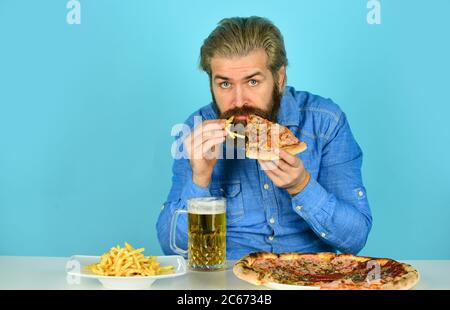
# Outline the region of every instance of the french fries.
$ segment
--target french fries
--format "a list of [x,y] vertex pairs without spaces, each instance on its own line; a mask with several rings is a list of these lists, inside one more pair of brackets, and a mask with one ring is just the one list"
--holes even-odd
[[87,269],[98,275],[107,276],[147,276],[165,274],[173,272],[174,266],[161,266],[156,260],[156,256],[144,256],[143,254],[144,248],[136,249],[126,242],[124,248],[119,247],[119,245],[111,248],[109,252],[103,254],[100,259],[99,263],[86,266]]
[[231,131],[230,128],[232,123],[234,119],[234,116],[231,116],[230,118],[226,120],[226,123],[225,130],[232,139],[235,139],[236,137],[240,138],[245,139],[245,136]]

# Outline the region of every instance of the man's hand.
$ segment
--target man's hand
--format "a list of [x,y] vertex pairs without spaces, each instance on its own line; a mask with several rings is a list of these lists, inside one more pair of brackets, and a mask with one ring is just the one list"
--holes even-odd
[[297,157],[281,149],[280,148],[279,153],[280,160],[273,161],[257,160],[267,175],[277,187],[280,187],[286,189],[288,193],[292,196],[296,195],[304,189],[308,183],[310,178],[310,175],[304,167],[303,162]]
[[185,139],[184,146],[189,157],[193,175],[193,182],[198,185],[206,188],[210,182],[213,170],[218,158],[220,150],[219,145],[223,143],[227,134],[225,130],[225,120],[208,120],[197,126],[191,134]]

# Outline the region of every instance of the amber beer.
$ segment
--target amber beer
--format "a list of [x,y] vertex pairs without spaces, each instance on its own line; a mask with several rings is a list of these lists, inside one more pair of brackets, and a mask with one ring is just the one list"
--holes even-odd
[[197,198],[189,200],[188,205],[188,257],[189,265],[192,270],[205,271],[223,270],[226,262],[226,204],[225,199],[210,197],[208,198]]

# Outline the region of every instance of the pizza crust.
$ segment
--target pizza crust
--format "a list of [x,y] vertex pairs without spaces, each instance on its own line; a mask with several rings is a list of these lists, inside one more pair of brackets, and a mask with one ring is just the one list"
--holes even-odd
[[267,282],[260,278],[259,274],[252,269],[251,268],[247,268],[245,264],[235,264],[233,268],[233,273],[240,279],[255,285],[263,285]]
[[387,290],[408,290],[412,288],[419,282],[420,278],[420,276],[418,272],[415,268],[408,264],[402,263],[404,270],[405,268],[406,274],[403,275],[398,277],[397,277],[391,282],[381,285],[380,289]]
[[269,160],[278,160],[279,158],[280,157],[273,153],[264,153],[260,151],[255,151],[247,149],[246,153],[246,157],[250,159]]
[[[260,150],[253,150],[247,147],[246,153],[246,157],[251,159],[268,160],[277,160],[280,158],[279,157],[276,153],[272,152],[264,152]],[[301,142],[297,144],[284,147],[280,148],[287,152],[293,155],[299,154],[307,149],[307,144],[303,142]]]
[[233,273],[239,278],[252,284],[257,285],[265,285],[268,281],[263,278],[261,278],[259,274],[254,270],[251,267],[256,260],[261,259],[275,259],[279,257],[277,254],[266,252],[259,252],[255,253],[252,253],[246,256],[241,259],[234,265],[233,269]]
[[307,149],[307,146],[305,142],[300,142],[300,143],[290,146],[283,147],[282,149],[289,153],[293,155],[295,155],[304,151]]
[[[302,258],[306,258],[328,262],[335,258],[344,259],[360,262],[367,262],[371,260],[376,260],[382,267],[392,259],[382,258],[377,258],[361,256],[355,256],[351,254],[338,254],[329,252],[315,253],[285,253],[277,254],[266,252],[257,252],[248,255],[236,262],[233,268],[233,273],[239,278],[255,285],[264,285],[272,282],[269,274],[262,276],[252,268],[253,264],[258,260],[263,259],[292,260]],[[407,290],[412,288],[419,282],[420,276],[418,272],[413,266],[404,263],[400,263],[405,271],[405,273],[386,283],[380,284],[374,284],[367,286],[358,285],[353,283],[348,284],[337,281],[339,283],[330,282],[323,285],[319,284],[321,289],[342,289],[359,290],[363,289],[390,290]]]

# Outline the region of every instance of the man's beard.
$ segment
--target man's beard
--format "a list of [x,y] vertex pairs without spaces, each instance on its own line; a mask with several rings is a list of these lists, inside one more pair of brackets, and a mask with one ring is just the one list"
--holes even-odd
[[227,119],[232,116],[253,114],[259,116],[268,120],[272,122],[277,122],[277,118],[281,102],[282,95],[279,90],[278,86],[275,84],[272,91],[272,97],[269,103],[267,110],[262,109],[254,107],[245,106],[241,107],[237,107],[226,111],[220,111],[220,110],[216,102],[214,94],[212,90],[211,91],[213,103],[213,107],[216,112],[219,116],[219,119]]

